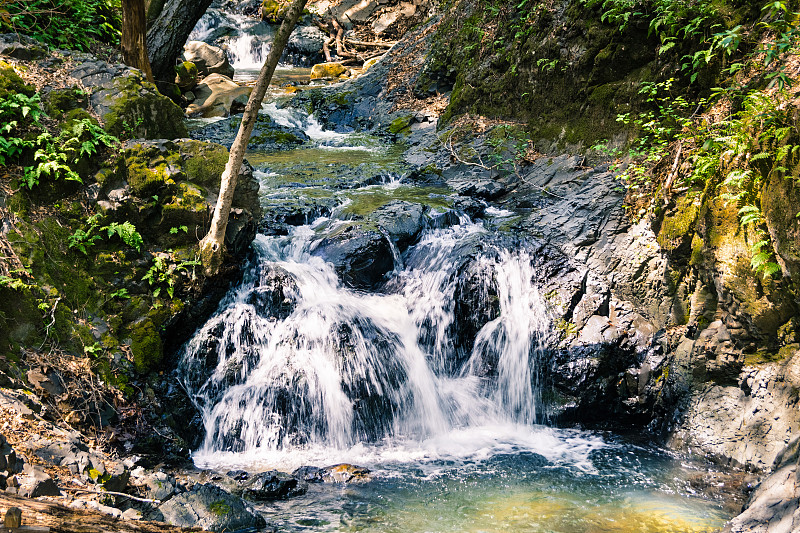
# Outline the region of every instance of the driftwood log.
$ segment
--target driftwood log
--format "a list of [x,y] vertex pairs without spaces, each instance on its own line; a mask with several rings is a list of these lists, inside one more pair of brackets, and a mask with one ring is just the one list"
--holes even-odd
[[[22,510],[22,527],[49,528],[49,532],[58,533],[185,533],[192,531],[203,531],[199,528],[188,529],[172,526],[158,522],[119,520],[107,515],[93,511],[72,509],[60,504],[46,501],[42,501],[20,497],[0,492],[0,517],[5,516],[6,511],[11,507],[16,507]],[[6,531],[3,527],[0,531]]]

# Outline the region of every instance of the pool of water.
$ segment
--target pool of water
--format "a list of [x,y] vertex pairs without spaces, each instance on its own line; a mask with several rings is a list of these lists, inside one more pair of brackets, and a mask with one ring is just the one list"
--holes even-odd
[[371,481],[346,484],[311,484],[305,496],[258,506],[258,510],[281,531],[444,532],[617,533],[706,533],[720,530],[733,513],[727,504],[694,493],[688,481],[693,474],[711,468],[707,463],[693,461],[655,447],[635,444],[617,435],[533,426],[509,426],[497,425],[455,431],[421,442],[394,441],[342,450],[320,448],[282,452],[196,456],[198,464],[222,470],[242,467],[255,471],[276,467],[287,471],[303,464],[327,464],[344,461],[365,465],[373,471]]

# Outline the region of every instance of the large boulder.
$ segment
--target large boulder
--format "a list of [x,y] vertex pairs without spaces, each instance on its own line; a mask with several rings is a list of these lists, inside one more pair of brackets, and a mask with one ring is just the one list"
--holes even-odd
[[331,234],[323,239],[314,250],[313,254],[319,256],[333,264],[342,281],[348,286],[360,289],[369,289],[374,287],[382,281],[387,273],[392,271],[394,267],[394,261],[391,243],[381,231],[365,225],[347,223],[334,230]]
[[335,62],[329,62],[327,63],[322,63],[314,65],[310,74],[310,79],[336,78],[348,71],[341,63]]
[[141,72],[123,65],[114,65],[86,56],[69,73],[74,77],[80,80],[84,87],[94,87],[89,103],[101,118],[107,132],[122,137],[152,139],[165,138],[170,139],[186,137],[188,133],[184,123],[182,110],[168,98],[160,94],[154,85],[146,81]]
[[287,55],[296,55],[311,61],[315,62],[323,58],[322,51],[324,42],[327,36],[316,26],[298,26],[292,33],[287,43],[286,50]]
[[[132,222],[146,240],[166,247],[193,245],[206,231],[219,192],[220,178],[229,157],[228,150],[220,145],[191,140],[159,141],[129,142],[125,145],[116,170],[98,174],[100,209],[114,220]],[[249,164],[243,164],[234,194],[230,228],[231,236],[226,235],[226,245],[237,249],[255,233],[255,221],[259,219],[262,212],[258,198],[259,185]]]
[[233,113],[243,111],[252,91],[251,87],[241,86],[223,74],[211,74],[202,80],[193,90],[195,101],[187,107],[186,114],[190,116],[199,116],[207,118],[214,117],[225,117]]
[[426,222],[424,206],[404,201],[393,201],[380,207],[367,217],[388,233],[391,238],[402,251],[415,242],[424,228]]
[[199,76],[205,76],[211,74],[219,74],[232,78],[234,74],[234,68],[232,67],[224,50],[201,41],[189,41],[184,47],[184,51],[183,55],[186,61],[194,63],[198,70]]
[[190,491],[174,496],[166,502],[160,505],[158,509],[164,521],[170,524],[182,527],[200,527],[206,530],[215,531],[231,531],[249,528],[263,528],[266,524],[264,519],[253,510],[240,498],[212,484],[196,484]]

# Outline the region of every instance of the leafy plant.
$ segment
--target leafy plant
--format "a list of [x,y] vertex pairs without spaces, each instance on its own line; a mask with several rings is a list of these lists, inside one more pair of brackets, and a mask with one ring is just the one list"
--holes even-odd
[[107,238],[117,235],[125,244],[140,252],[143,244],[143,240],[133,224],[127,221],[121,224],[114,222],[108,225],[101,227],[99,222],[101,218],[100,213],[87,218],[88,227],[85,229],[77,229],[68,239],[68,248],[77,250],[87,256],[89,251],[94,246],[96,242],[102,240],[102,233],[106,234]]
[[[201,263],[197,260],[185,261],[178,263],[171,263],[161,256],[155,256],[152,264],[148,271],[142,279],[143,281],[147,281],[151,287],[155,286],[153,293],[153,297],[158,297],[164,288],[170,298],[174,298],[174,290],[180,275],[189,273],[189,267],[199,266]],[[192,270],[192,278],[194,278],[194,274]]]

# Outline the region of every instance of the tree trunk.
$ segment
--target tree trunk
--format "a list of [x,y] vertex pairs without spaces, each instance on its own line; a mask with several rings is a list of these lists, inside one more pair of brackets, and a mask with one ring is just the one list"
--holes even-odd
[[165,0],[159,14],[152,23],[147,33],[147,47],[154,77],[158,82],[174,83],[176,61],[181,54],[188,37],[195,25],[208,8],[212,0]]
[[294,0],[274,38],[270,52],[263,66],[246,106],[236,138],[231,147],[229,158],[221,179],[220,191],[209,232],[200,243],[200,254],[206,275],[211,276],[217,273],[221,265],[224,251],[224,239],[237,179],[258,113],[276,67],[292,32],[308,0]]
[[144,73],[148,81],[155,83],[151,69],[146,47],[146,14],[144,0],[122,0],[122,27],[121,44],[124,63],[140,70]]

